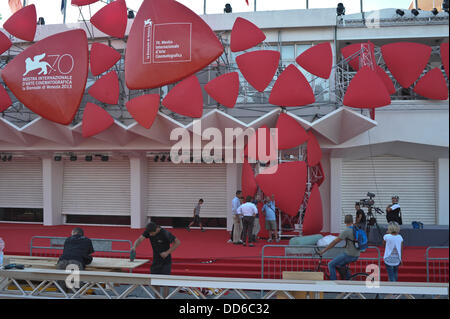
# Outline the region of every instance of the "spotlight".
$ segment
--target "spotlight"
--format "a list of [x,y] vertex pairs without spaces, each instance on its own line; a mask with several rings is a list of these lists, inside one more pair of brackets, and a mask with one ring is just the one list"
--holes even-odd
[[92,155],[86,155],[85,157],[85,161],[89,161],[89,162],[93,160],[93,159]]
[[228,3],[225,4],[224,13],[232,13],[232,8],[230,4]]
[[416,9],[412,9],[411,12],[414,16],[418,16],[419,15],[419,11]]
[[135,15],[133,11],[131,10],[129,10],[128,13],[127,17],[129,18],[127,19],[134,19],[135,17]]
[[166,157],[167,156],[163,155],[161,156],[161,160],[159,161],[164,162],[166,158]]
[[433,8],[433,10],[431,11],[434,16],[435,16],[440,12],[436,9],[438,8]]
[[158,162],[159,157],[157,154],[154,158],[154,162]]
[[9,156],[8,154],[7,161],[11,161],[12,159],[12,155],[10,154]]
[[171,159],[170,154],[167,158],[167,162],[171,162]]
[[402,16],[406,13],[402,10],[400,9],[397,9],[396,12],[397,15]]
[[71,155],[70,157],[70,161],[76,161],[77,160],[77,156],[75,155]]
[[336,11],[337,12],[337,16],[345,15],[345,8],[343,4],[344,3],[338,3]]
[[38,22],[37,20],[37,25],[45,25],[45,21],[43,17],[39,17]]
[[109,156],[107,155],[102,155],[101,157],[101,161],[104,161],[105,162],[109,160]]
[[55,156],[54,157],[54,161],[61,161],[62,160],[62,156],[58,155],[57,155]]
[[2,155],[2,161],[6,162],[7,160],[7,158],[5,154],[3,157]]

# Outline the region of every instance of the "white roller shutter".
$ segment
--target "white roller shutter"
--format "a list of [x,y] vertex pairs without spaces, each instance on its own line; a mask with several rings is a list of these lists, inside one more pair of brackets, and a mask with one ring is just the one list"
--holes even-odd
[[161,162],[155,162],[150,159],[148,163],[148,207],[148,216],[181,217],[191,217],[195,206],[200,198],[204,199],[200,214],[201,217],[219,217],[226,218],[227,214],[226,183],[226,164],[177,164]]
[[42,161],[39,159],[32,160],[28,159],[14,158],[12,161],[0,162],[0,207],[23,208],[43,208],[43,184]]
[[124,160],[112,159],[110,158],[108,162],[98,161],[87,162],[78,160],[73,162],[69,161],[64,161],[63,202],[63,214],[115,215],[126,216],[130,215],[130,167],[128,158]]
[[[420,221],[426,224],[436,224],[436,205],[435,192],[436,188],[435,173],[435,163],[431,162],[405,158],[389,156],[381,156],[364,159],[354,160],[343,160],[342,175],[342,206],[343,210],[342,219],[342,226],[345,213],[352,213],[355,217],[355,211],[354,206],[356,201],[366,197],[367,192],[371,192],[376,194],[375,201],[375,205],[385,211],[386,206],[390,204],[392,195],[397,195],[401,198],[399,202],[401,206],[403,223],[411,225],[411,221]],[[380,224],[387,224],[385,214],[381,215],[376,215],[377,219]],[[363,209],[367,213],[367,207]]]

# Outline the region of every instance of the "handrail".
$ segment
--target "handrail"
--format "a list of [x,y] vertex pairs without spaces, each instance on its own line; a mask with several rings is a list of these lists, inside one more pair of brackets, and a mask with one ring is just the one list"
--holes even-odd
[[430,258],[429,255],[429,251],[432,249],[447,249],[448,251],[449,247],[447,246],[431,246],[427,248],[425,254],[426,264],[427,282],[429,282],[429,261],[432,260],[447,260],[448,262],[449,258],[447,257],[434,257]]

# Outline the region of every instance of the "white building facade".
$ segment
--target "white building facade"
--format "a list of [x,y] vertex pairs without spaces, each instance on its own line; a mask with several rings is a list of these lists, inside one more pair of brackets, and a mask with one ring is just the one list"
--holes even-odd
[[[319,142],[323,153],[321,164],[326,178],[320,187],[323,207],[323,232],[340,232],[345,213],[354,213],[354,203],[365,197],[367,192],[375,193],[375,206],[385,209],[392,195],[399,195],[405,225],[417,220],[432,225],[449,225],[449,101],[428,100],[400,89],[393,95],[391,105],[377,109],[373,120],[368,111],[343,106],[338,97],[343,74],[354,75],[342,61],[340,49],[349,44],[371,41],[376,47],[395,42],[416,42],[426,44],[434,48],[429,67],[441,65],[438,48],[441,43],[448,42],[448,13],[442,12],[435,17],[424,12],[418,19],[400,20],[395,14],[395,9],[384,9],[376,13],[366,13],[366,23],[356,14],[340,20],[334,8],[203,15],[203,19],[214,30],[225,47],[225,53],[217,63],[196,74],[203,85],[224,70],[236,70],[235,55],[229,49],[230,33],[236,18],[241,17],[253,22],[265,33],[266,39],[261,48],[281,51],[280,70],[293,63],[298,55],[314,44],[328,42],[332,45],[335,65],[329,80],[315,78],[303,70],[316,93],[316,103],[307,107],[285,108],[306,130],[312,130]],[[83,138],[81,131],[81,111],[89,96],[84,98],[79,112],[71,125],[65,126],[48,121],[30,112],[16,100],[0,117],[0,222],[38,222],[48,226],[75,223],[128,225],[132,228],[143,228],[150,218],[163,222],[175,218],[190,218],[194,207],[199,198],[206,200],[200,216],[211,219],[210,227],[231,227],[231,202],[236,190],[241,188],[241,163],[200,163],[174,164],[167,160],[171,147],[178,141],[169,139],[174,128],[187,128],[193,138],[196,133],[191,119],[179,116],[161,108],[152,127],[146,130],[128,114],[124,106],[132,93],[123,85],[119,105],[106,108],[115,119],[114,126],[90,138]],[[274,127],[282,108],[268,104],[268,92],[258,93],[242,80],[237,105],[231,109],[220,106],[204,93],[204,111],[200,123],[203,129],[217,127],[222,133],[227,128],[257,128],[263,125]],[[70,28],[88,28],[95,31],[89,41],[108,44],[123,54],[127,41],[108,37],[91,26],[87,24],[39,26],[35,41]],[[1,56],[3,64],[20,51],[12,49]],[[115,67],[123,84],[123,59]],[[14,45],[24,48],[31,44],[17,40]],[[169,87],[153,90],[165,95]],[[88,85],[96,79],[89,74]],[[133,22],[129,19],[127,34]]]

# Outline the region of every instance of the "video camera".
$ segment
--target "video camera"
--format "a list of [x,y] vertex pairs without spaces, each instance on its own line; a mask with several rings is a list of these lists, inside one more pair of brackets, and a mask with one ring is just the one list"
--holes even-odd
[[372,199],[376,196],[374,195],[376,194],[372,193],[369,192],[365,195],[370,198],[361,199],[359,202],[362,207],[366,207],[371,208],[375,203],[376,202]]

